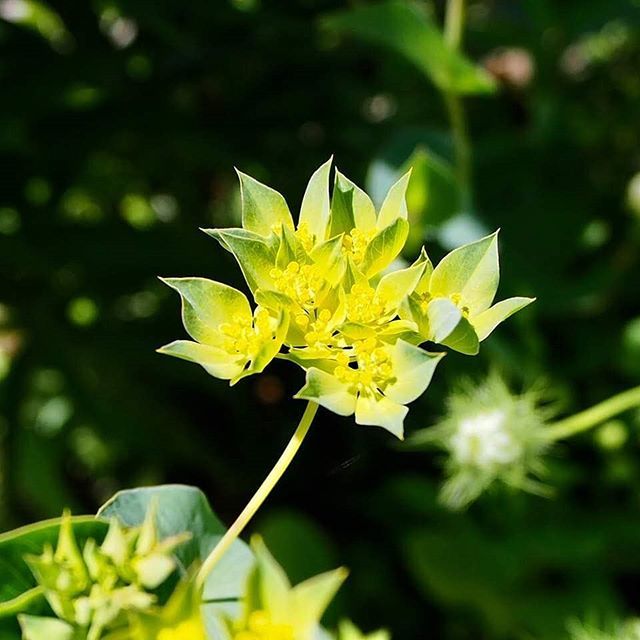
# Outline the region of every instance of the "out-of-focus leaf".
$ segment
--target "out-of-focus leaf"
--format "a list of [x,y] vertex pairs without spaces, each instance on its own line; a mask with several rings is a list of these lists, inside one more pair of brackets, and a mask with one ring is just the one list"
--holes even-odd
[[448,46],[441,32],[425,12],[411,2],[392,0],[392,1],[355,8],[326,17],[323,23],[326,28],[358,37],[390,48],[415,64],[440,90],[461,94],[485,94],[495,91],[495,84],[492,78],[482,69],[471,62],[461,54]]
[[44,3],[36,0],[14,0],[9,2],[4,2],[3,10],[0,15],[7,21],[23,26],[36,32],[49,41],[56,50],[67,48],[72,41],[71,37],[59,15]]

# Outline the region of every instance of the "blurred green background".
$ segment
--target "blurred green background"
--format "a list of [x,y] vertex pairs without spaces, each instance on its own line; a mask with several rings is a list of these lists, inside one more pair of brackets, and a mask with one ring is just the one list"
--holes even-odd
[[[376,196],[417,147],[450,162],[451,140],[441,97],[420,71],[397,52],[321,27],[325,14],[365,4],[326,0],[56,1],[44,6],[25,0],[0,0],[0,530],[60,513],[66,504],[76,512],[92,512],[118,488],[169,481],[200,485],[226,523],[238,513],[287,440],[303,407],[289,398],[302,384],[303,372],[281,361],[231,390],[196,366],[155,355],[156,347],[182,335],[178,300],[155,276],[201,275],[244,287],[233,259],[197,228],[235,225],[240,214],[235,166],[280,190],[296,211],[310,173],[333,153],[341,170]],[[423,218],[419,227],[432,256],[501,226],[502,295],[537,295],[538,303],[499,328],[476,359],[450,353],[427,394],[411,407],[407,432],[433,424],[442,413],[448,391],[462,375],[481,378],[496,366],[517,390],[542,378],[569,413],[640,382],[640,176],[640,69],[640,1],[625,0],[470,0],[464,48],[498,80],[498,93],[465,99],[474,152],[475,208],[461,213],[445,207]],[[347,614],[365,629],[387,626],[397,639],[562,638],[569,618],[640,614],[640,413],[628,412],[613,429],[583,435],[552,452],[548,482],[557,489],[551,500],[501,490],[484,496],[464,514],[448,513],[436,500],[443,469],[438,454],[402,452],[384,433],[322,411],[299,456],[254,523],[295,580],[343,563],[352,574],[332,612],[333,619]],[[441,22],[443,3],[425,1],[424,8]]]

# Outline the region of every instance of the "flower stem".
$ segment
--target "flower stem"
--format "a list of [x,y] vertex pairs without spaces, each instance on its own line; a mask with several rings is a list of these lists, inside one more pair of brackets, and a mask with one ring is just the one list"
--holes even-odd
[[554,441],[566,438],[588,430],[602,423],[612,417],[627,410],[640,405],[640,385],[614,396],[586,410],[550,425],[547,432],[548,439]]
[[[461,190],[461,206],[463,210],[470,209],[472,202],[471,190],[472,172],[472,159],[471,148],[462,100],[459,95],[451,91],[444,91],[443,96],[451,127],[455,155],[457,179]],[[465,0],[448,0],[445,19],[444,34],[447,44],[454,50],[460,49],[464,29],[465,11]]]
[[244,529],[260,507],[284,473],[295,456],[309,430],[318,408],[316,403],[309,401],[297,428],[282,454],[259,488],[249,502],[206,559],[199,571],[197,577],[198,587],[202,587],[210,573]]

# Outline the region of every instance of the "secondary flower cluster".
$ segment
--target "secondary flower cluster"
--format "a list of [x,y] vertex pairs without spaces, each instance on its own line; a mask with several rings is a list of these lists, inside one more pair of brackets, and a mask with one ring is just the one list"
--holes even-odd
[[242,203],[242,228],[205,230],[236,257],[256,304],[253,309],[243,293],[224,284],[202,278],[169,278],[164,281],[181,295],[183,322],[193,341],[177,340],[159,351],[198,363],[214,376],[234,382],[263,370],[276,355],[294,361],[306,371],[306,383],[296,397],[311,400],[341,415],[354,415],[357,424],[381,426],[402,439],[406,406],[424,392],[443,353],[430,353],[419,346],[430,340],[466,354],[477,354],[479,345],[501,321],[533,301],[528,298],[513,298],[491,306],[500,280],[496,233],[452,251],[434,268],[424,248],[414,264],[394,268],[410,233],[405,195],[410,176],[409,172],[393,184],[378,212],[365,192],[336,170],[332,196],[329,191],[331,159],[314,173],[307,186],[296,225],[282,194],[239,172]]
[[129,614],[147,610],[157,601],[153,591],[173,573],[177,565],[172,551],[189,538],[190,534],[178,535],[159,541],[155,524],[155,508],[150,508],[141,527],[124,528],[117,519],[112,520],[105,538],[100,546],[92,538],[86,541],[81,552],[76,539],[71,516],[67,514],[62,518],[57,548],[46,547],[41,555],[26,555],[25,559],[56,618],[27,615],[20,616],[20,623],[26,640],[43,640],[51,638],[67,638],[75,640],[100,640],[106,633],[129,627]]

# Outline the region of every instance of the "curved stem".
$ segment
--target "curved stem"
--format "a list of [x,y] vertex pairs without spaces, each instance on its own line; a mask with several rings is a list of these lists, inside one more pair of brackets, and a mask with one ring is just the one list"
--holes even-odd
[[614,396],[586,410],[550,425],[546,434],[548,439],[552,441],[566,438],[588,430],[614,416],[627,410],[640,405],[640,385]]
[[199,571],[196,579],[198,587],[202,587],[209,574],[242,532],[284,473],[295,456],[309,430],[318,408],[316,403],[309,401],[297,428],[282,454],[259,488],[249,502],[206,559]]

